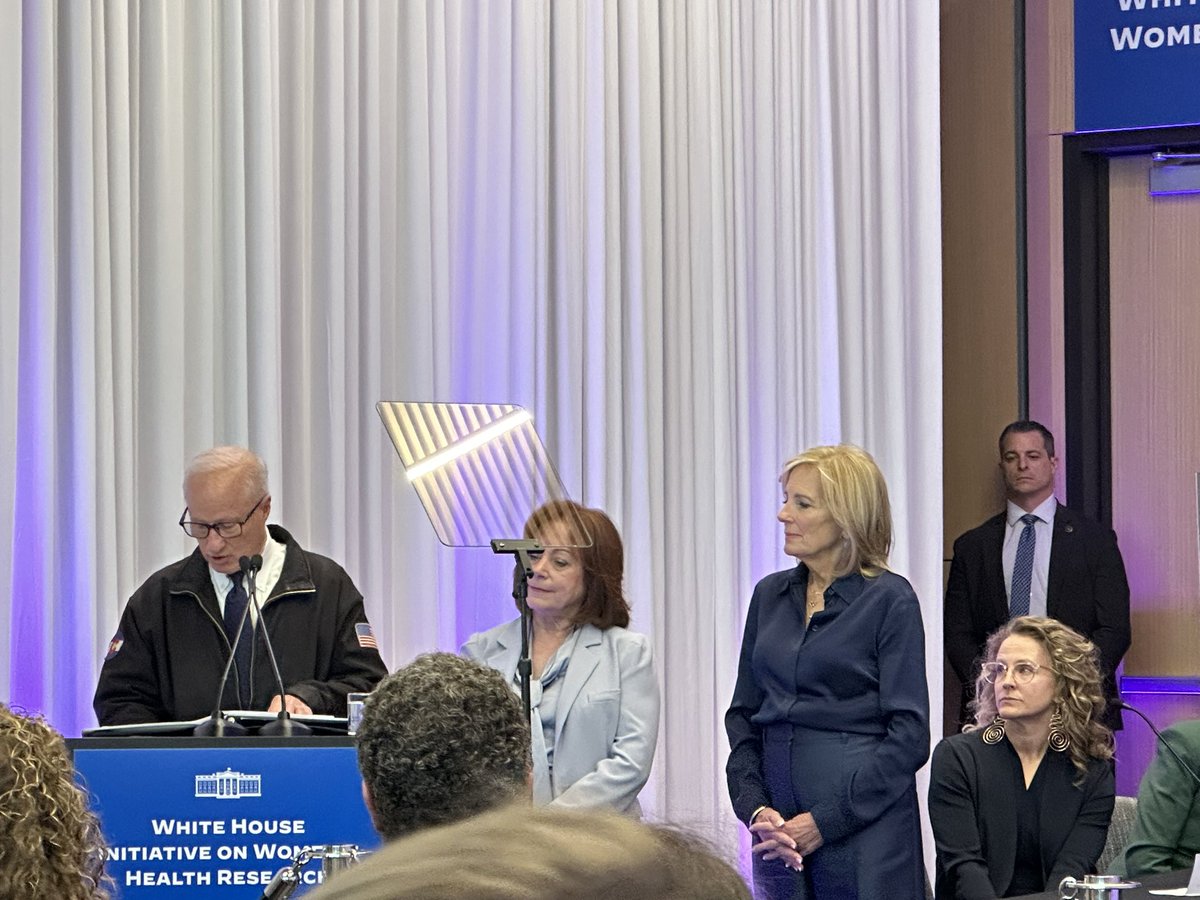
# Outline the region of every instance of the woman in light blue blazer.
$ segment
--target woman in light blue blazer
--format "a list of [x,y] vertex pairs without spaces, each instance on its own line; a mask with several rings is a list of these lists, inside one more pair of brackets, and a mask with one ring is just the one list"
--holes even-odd
[[[571,501],[552,501],[536,510],[525,525],[525,537],[537,540],[547,549],[534,560],[527,600],[531,615],[531,723],[534,804],[588,808],[606,807],[640,816],[637,796],[649,776],[657,739],[660,701],[649,639],[626,629],[631,615],[623,593],[623,545],[614,524],[602,511],[581,506]],[[517,619],[469,638],[461,653],[499,670],[518,693],[521,685],[516,671],[521,646],[521,619]]]

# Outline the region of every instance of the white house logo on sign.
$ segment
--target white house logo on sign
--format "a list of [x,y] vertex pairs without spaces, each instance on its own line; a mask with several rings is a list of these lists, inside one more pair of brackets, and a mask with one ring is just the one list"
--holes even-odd
[[209,774],[199,774],[195,776],[195,798],[236,799],[262,796],[261,775],[235,772],[228,768],[223,772],[217,772]]

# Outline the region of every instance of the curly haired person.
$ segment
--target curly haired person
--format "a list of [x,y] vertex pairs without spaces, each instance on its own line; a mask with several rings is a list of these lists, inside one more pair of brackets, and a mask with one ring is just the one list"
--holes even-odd
[[929,807],[937,854],[936,897],[970,900],[1023,895],[1052,889],[1065,876],[1092,872],[1102,851],[1114,806],[1113,739],[1102,718],[1106,706],[1095,644],[1053,618],[1025,616],[1013,619],[990,636],[976,688],[975,724],[940,743],[933,753]]
[[530,734],[522,706],[499,673],[479,663],[447,653],[427,653],[385,678],[368,698],[357,737],[359,767],[363,778],[364,795],[377,829],[387,841],[430,826],[459,821],[491,808],[530,797]]
[[74,768],[62,736],[37,715],[26,715],[0,703],[0,829],[0,896],[33,900],[96,900],[108,897],[109,880],[104,873],[105,845],[96,818],[88,809],[86,798],[74,780]]

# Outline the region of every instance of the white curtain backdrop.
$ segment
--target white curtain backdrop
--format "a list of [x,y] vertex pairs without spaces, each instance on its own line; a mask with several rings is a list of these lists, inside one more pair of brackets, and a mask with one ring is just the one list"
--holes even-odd
[[780,553],[777,471],[781,461],[807,445],[850,440],[874,452],[889,481],[897,524],[893,567],[913,581],[925,607],[933,727],[941,721],[941,402],[938,12],[935,0],[627,0],[441,0],[394,2],[60,2],[0,2],[0,606],[9,624],[0,662],[2,695],[45,714],[68,735],[94,723],[90,702],[99,665],[125,599],[147,574],[191,549],[178,527],[181,471],[190,455],[217,442],[249,443],[271,469],[274,516],[306,546],[341,560],[363,590],[387,663],[394,668],[425,649],[446,649],[511,615],[508,559],[439,547],[373,409],[379,398],[521,403],[529,408],[573,496],[611,513],[625,537],[634,628],[652,634],[665,698],[658,762],[643,803],[653,817],[687,822],[730,840],[738,833],[725,793],[723,712],[731,695],[742,623],[754,581],[792,562]]

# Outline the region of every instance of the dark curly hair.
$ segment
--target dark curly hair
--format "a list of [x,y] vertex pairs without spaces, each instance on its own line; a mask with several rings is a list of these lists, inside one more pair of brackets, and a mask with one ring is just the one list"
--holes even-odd
[[[531,514],[524,527],[524,538],[538,540],[544,544],[564,539],[575,547],[584,571],[584,598],[574,617],[574,625],[591,624],[598,628],[627,627],[630,621],[630,609],[623,592],[623,546],[619,533],[610,518],[601,510],[583,506],[570,500],[554,500],[542,505]],[[550,537],[547,532],[560,527],[565,533],[560,537]],[[514,569],[514,577],[519,577],[519,572]]]
[[0,704],[0,830],[0,897],[66,900],[108,898],[111,881],[104,873],[105,845],[96,817],[90,812],[84,792],[75,784],[73,764],[62,736],[38,716]]
[[[988,637],[983,662],[995,661],[1003,642],[1010,636],[1024,636],[1039,642],[1050,658],[1055,677],[1055,704],[1062,718],[1062,729],[1070,739],[1069,756],[1082,777],[1086,773],[1090,759],[1111,759],[1113,755],[1113,734],[1100,720],[1107,706],[1102,692],[1097,650],[1092,642],[1059,621],[1048,617],[1025,616],[1012,619]],[[981,671],[976,681],[976,696],[972,706],[976,723],[962,729],[968,731],[984,728],[998,716],[994,685],[988,684]]]
[[467,818],[482,811],[529,795],[529,776],[531,768],[529,724],[520,700],[496,670],[447,652],[423,654],[382,681],[368,697],[357,736],[358,764],[372,801],[374,822],[381,835],[388,841],[422,828]]

